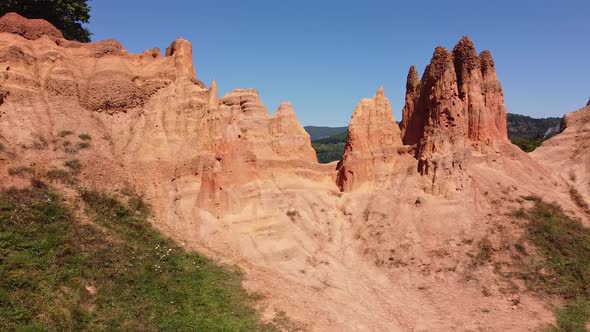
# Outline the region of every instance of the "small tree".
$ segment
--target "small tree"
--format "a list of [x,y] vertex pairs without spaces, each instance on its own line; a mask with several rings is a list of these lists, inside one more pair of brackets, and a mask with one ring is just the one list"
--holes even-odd
[[88,29],[83,27],[81,23],[88,23],[90,18],[90,11],[91,7],[87,4],[88,0],[0,0],[0,16],[10,12],[15,12],[27,18],[33,19],[37,18],[44,19],[51,23],[62,32],[65,38],[71,40],[76,40],[82,42],[89,42],[91,34]]

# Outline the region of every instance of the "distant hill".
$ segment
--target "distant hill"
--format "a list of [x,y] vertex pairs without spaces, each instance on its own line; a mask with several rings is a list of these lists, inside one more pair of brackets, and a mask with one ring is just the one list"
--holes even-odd
[[508,113],[507,119],[508,127],[508,134],[510,139],[526,138],[533,137],[542,138],[559,132],[559,128],[562,120],[560,117],[538,118],[533,118],[528,116],[516,114]]
[[347,139],[347,128],[343,128],[346,130],[344,132],[325,138],[320,139],[318,140],[312,141],[312,146],[316,151],[319,163],[328,163],[334,161],[340,160],[343,154]]
[[[517,145],[526,152],[531,152],[545,140],[558,133],[562,118],[555,117],[543,118],[534,118],[523,115],[508,113],[507,117],[508,135],[513,144]],[[313,147],[316,151],[319,162],[326,163],[338,160],[342,157],[347,138],[347,127],[334,127],[306,126],[305,129],[310,135]]]
[[325,138],[335,135],[343,133],[347,131],[347,127],[335,127],[313,126],[306,126],[304,128],[309,134],[312,141],[314,141]]

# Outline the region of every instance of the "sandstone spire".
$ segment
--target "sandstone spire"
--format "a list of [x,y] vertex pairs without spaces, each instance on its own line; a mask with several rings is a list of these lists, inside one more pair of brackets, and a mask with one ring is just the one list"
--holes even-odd
[[186,40],[182,38],[176,38],[166,50],[166,57],[173,57],[176,69],[179,76],[183,76],[192,80],[196,81],[196,74],[193,63],[192,52],[192,47],[191,43]]
[[217,107],[219,102],[217,85],[216,84],[215,80],[212,80],[208,93],[209,95],[209,106],[213,108]]
[[476,147],[488,145],[493,141],[507,139],[506,122],[506,112],[503,102],[503,95],[501,86],[496,77],[493,60],[489,51],[484,51],[478,56],[472,41],[466,35],[457,44],[450,54],[444,47],[437,47],[422,79],[418,85],[415,81],[415,75],[411,68],[408,79],[405,104],[402,123],[404,144],[417,144],[423,138],[426,133],[435,131],[443,135],[463,135]]
[[400,130],[393,116],[390,104],[385,95],[382,86],[373,98],[361,100],[352,115],[348,129],[348,138],[343,158],[338,166],[337,183],[341,190],[348,191],[357,188],[367,181],[376,179],[389,172],[396,159],[398,148],[402,146]]
[[[506,116],[501,85],[496,77],[493,60],[489,51],[484,51],[478,56],[473,42],[465,35],[450,52],[443,47],[437,47],[419,83],[415,82],[415,75],[411,68],[408,78],[405,104],[401,126],[403,130],[403,140],[405,144],[416,145],[416,156],[419,160],[419,171],[436,179],[436,173],[452,174],[454,168],[461,169],[461,153],[456,153],[465,149],[474,148],[483,152],[495,142],[507,140]],[[454,156],[450,160],[448,156]]]
[[419,75],[414,65],[411,65],[407,77],[406,90],[405,105],[402,112],[402,120],[400,124],[401,134],[405,144],[414,144],[421,138],[424,124],[413,119],[417,115],[419,120],[423,120],[424,117],[414,114],[415,108],[415,100],[419,97],[420,81]]

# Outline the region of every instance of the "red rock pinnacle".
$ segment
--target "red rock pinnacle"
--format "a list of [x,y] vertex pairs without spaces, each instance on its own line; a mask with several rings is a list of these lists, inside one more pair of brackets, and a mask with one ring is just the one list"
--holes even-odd
[[367,181],[377,179],[381,173],[388,173],[396,158],[398,148],[402,146],[400,130],[393,116],[391,106],[384,93],[383,88],[380,88],[373,98],[361,100],[353,113],[348,129],[348,138],[343,158],[339,165],[337,183],[341,190],[348,191],[355,189]]

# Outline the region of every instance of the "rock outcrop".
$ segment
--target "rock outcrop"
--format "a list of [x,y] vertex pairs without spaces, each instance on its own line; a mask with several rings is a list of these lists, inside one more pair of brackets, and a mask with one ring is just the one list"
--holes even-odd
[[343,157],[338,166],[337,184],[342,191],[350,191],[359,187],[365,182],[374,181],[390,173],[395,164],[399,150],[402,146],[400,129],[393,115],[391,105],[385,96],[383,88],[380,88],[374,97],[361,100],[352,115],[348,128],[348,138]]
[[290,104],[284,102],[272,117],[259,99],[257,90],[250,89],[236,89],[219,98],[215,81],[208,88],[198,79],[193,65],[192,44],[181,38],[174,40],[162,56],[158,49],[147,50],[140,54],[127,53],[117,41],[109,40],[93,43],[79,43],[64,40],[48,22],[41,20],[27,20],[15,14],[9,14],[0,19],[4,23],[19,19],[19,25],[1,25],[6,33],[0,34],[0,85],[7,96],[0,119],[0,137],[11,137],[15,145],[31,146],[35,140],[52,141],[60,130],[81,128],[100,140],[94,143],[97,157],[143,168],[147,164],[158,163],[158,168],[173,168],[176,176],[183,172],[197,175],[193,180],[200,189],[196,203],[197,207],[219,214],[237,211],[243,202],[233,189],[252,181],[272,175],[273,169],[295,169],[299,171],[315,167],[317,160],[308,135],[299,123]]
[[47,36],[51,38],[64,38],[62,33],[50,23],[42,19],[28,19],[16,13],[8,13],[0,18],[0,32],[9,33],[19,35],[27,39],[34,40],[39,38],[42,36]]
[[450,183],[449,175],[463,168],[462,164],[471,149],[486,153],[496,142],[507,141],[506,111],[503,101],[503,92],[495,72],[493,60],[489,51],[484,51],[477,55],[474,45],[468,37],[463,37],[451,53],[443,47],[436,48],[430,63],[426,68],[422,79],[418,82],[415,67],[411,67],[408,76],[406,99],[401,126],[404,145],[416,145],[416,156],[419,161],[418,170],[424,175],[429,175],[436,182],[443,178],[443,182]]
[[[532,157],[552,170],[555,174],[559,174],[577,193],[578,199],[583,205],[590,204],[590,105],[579,110],[565,115],[561,125],[561,133],[542,143],[542,145],[530,153]],[[586,207],[587,212],[590,212]]]

